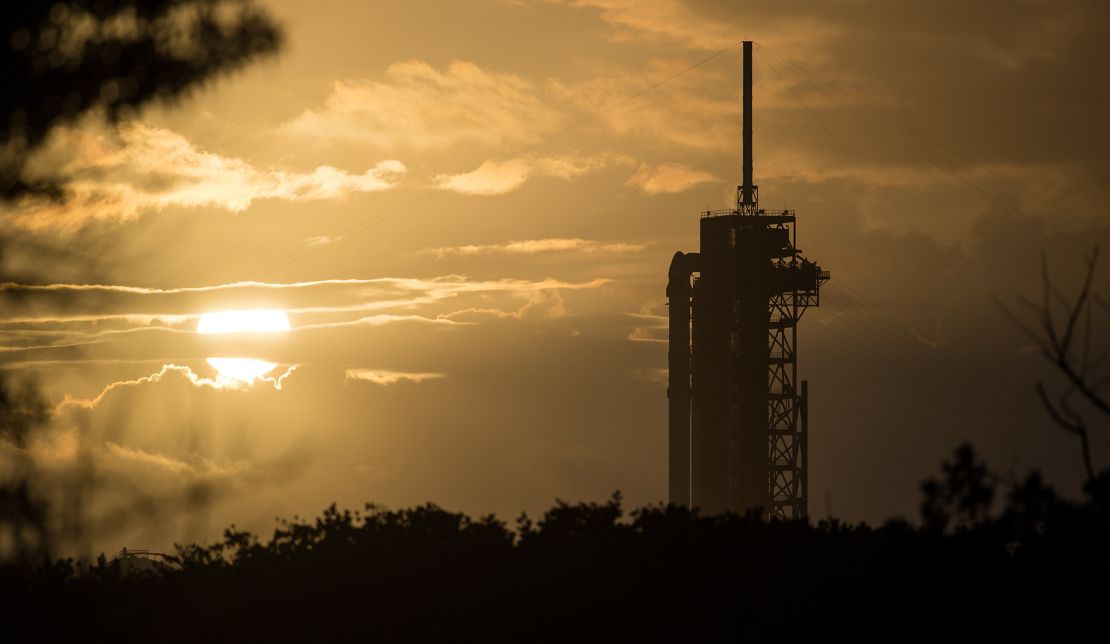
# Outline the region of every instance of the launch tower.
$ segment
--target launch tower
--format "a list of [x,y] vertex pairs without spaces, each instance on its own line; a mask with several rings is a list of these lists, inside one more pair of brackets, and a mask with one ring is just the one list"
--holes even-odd
[[743,184],[737,188],[736,209],[703,212],[700,222],[700,253],[676,252],[670,266],[667,293],[669,305],[669,495],[671,502],[700,508],[704,513],[747,512],[760,508],[765,517],[788,519],[807,516],[807,414],[808,384],[797,379],[797,325],[806,308],[819,305],[819,289],[830,274],[803,257],[797,246],[796,213],[792,210],[771,210],[760,207],[752,169],[752,42],[743,44]]

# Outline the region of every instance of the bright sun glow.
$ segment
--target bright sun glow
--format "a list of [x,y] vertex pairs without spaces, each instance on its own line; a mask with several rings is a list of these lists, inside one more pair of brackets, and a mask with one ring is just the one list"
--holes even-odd
[[206,359],[208,363],[217,370],[219,379],[245,383],[249,383],[265,375],[277,367],[277,363],[248,358],[213,357]]
[[218,334],[248,332],[281,332],[290,330],[290,323],[284,311],[272,309],[260,309],[256,310],[235,310],[214,312],[203,314],[198,322],[198,332],[204,334]]
[[[198,324],[198,333],[205,334],[260,333],[285,332],[290,331],[290,323],[284,311],[272,309],[259,309],[257,310],[236,310],[213,312],[202,315]],[[264,376],[277,367],[277,363],[252,358],[236,357],[211,357],[206,360],[217,371],[219,379],[239,383],[250,383]]]

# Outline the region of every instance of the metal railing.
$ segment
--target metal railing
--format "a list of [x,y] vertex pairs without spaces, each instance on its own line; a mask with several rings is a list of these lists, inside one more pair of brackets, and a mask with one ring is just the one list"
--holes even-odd
[[760,208],[755,213],[751,213],[738,209],[734,208],[732,209],[708,210],[701,213],[701,218],[706,218],[735,215],[748,216],[779,216],[796,217],[796,210],[782,210],[766,209]]

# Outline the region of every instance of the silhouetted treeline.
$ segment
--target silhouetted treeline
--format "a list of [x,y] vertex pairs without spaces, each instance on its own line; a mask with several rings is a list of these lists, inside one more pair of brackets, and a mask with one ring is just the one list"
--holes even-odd
[[56,636],[138,641],[625,641],[679,641],[841,639],[1013,641],[1091,639],[1106,631],[1110,494],[1110,471],[1089,482],[1080,501],[1063,501],[1034,474],[1017,484],[999,484],[966,447],[944,466],[942,477],[925,483],[921,527],[896,519],[876,528],[825,521],[815,526],[728,515],[707,518],[679,507],[648,507],[624,515],[617,494],[608,503],[557,504],[534,523],[523,516],[512,529],[494,517],[471,518],[430,505],[395,511],[369,506],[359,514],[330,507],[317,520],[283,522],[268,542],[230,528],[218,544],[180,546],[171,566],[155,574],[122,573],[118,560],[82,567],[71,561],[5,568],[2,585],[6,641],[45,641]]

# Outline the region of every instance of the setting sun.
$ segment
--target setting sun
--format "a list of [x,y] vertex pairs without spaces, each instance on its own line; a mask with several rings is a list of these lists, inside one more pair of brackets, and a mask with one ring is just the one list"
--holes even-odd
[[221,379],[239,382],[248,383],[265,375],[277,367],[277,363],[256,359],[246,358],[212,357],[207,359],[208,364],[217,370],[218,374]]
[[213,312],[204,314],[200,317],[197,330],[200,334],[216,334],[250,332],[281,332],[290,330],[290,323],[284,311],[273,309],[260,309],[256,310],[234,310]]
[[[284,311],[273,309],[258,309],[256,310],[231,310],[207,313],[201,316],[198,325],[197,331],[202,334],[263,333],[286,332],[290,331],[290,323]],[[264,376],[277,367],[277,363],[254,358],[238,357],[209,357],[206,362],[217,371],[219,379],[239,383],[249,383]]]

